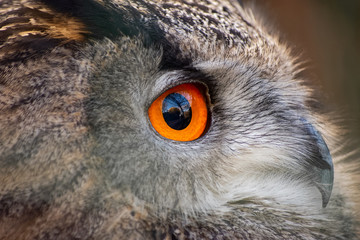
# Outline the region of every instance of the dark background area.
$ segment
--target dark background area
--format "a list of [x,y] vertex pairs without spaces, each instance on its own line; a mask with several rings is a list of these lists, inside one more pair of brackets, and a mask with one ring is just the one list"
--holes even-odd
[[254,4],[259,11],[264,14],[274,27],[281,35],[281,39],[286,39],[288,45],[293,48],[295,53],[301,53],[303,60],[308,60],[306,73],[317,87],[322,91],[324,104],[338,111],[340,119],[344,119],[344,125],[355,138],[360,139],[360,0],[250,0],[242,0],[246,4]]

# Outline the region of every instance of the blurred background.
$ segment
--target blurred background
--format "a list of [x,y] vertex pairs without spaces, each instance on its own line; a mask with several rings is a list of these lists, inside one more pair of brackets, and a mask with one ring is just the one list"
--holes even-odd
[[308,60],[306,73],[324,94],[323,100],[326,105],[340,112],[346,126],[354,137],[360,140],[360,0],[249,0],[243,0],[244,3],[250,3],[255,5],[258,10],[270,19],[271,23],[281,34],[281,39],[286,40],[291,47],[295,49],[295,53],[302,54],[304,60]]

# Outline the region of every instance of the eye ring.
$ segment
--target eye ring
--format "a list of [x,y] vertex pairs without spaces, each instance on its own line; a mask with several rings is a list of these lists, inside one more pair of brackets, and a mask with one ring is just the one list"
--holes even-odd
[[[169,139],[177,141],[193,141],[200,137],[204,132],[207,126],[208,120],[208,111],[205,97],[197,85],[192,83],[183,83],[185,84],[178,85],[168,90],[155,99],[148,110],[148,115],[153,128],[162,136]],[[174,113],[173,115],[182,125],[171,124],[171,121],[167,118],[169,112]],[[168,105],[175,106],[170,108]],[[188,115],[185,118],[184,115]]]

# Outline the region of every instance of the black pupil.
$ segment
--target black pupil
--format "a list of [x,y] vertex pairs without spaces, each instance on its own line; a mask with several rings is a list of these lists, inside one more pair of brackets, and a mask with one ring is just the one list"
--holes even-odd
[[192,114],[190,105],[187,99],[182,95],[178,93],[172,93],[165,97],[165,98],[162,104],[162,111],[165,122],[172,128],[176,130],[181,130],[186,128],[189,124],[191,120]]

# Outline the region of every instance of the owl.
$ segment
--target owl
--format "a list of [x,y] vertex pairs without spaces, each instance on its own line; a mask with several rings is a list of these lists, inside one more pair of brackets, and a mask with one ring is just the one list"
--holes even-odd
[[359,167],[342,138],[342,132],[314,99],[314,90],[302,76],[301,62],[267,25],[259,14],[239,1],[230,0],[1,0],[0,9],[0,239],[279,239],[359,239]]

